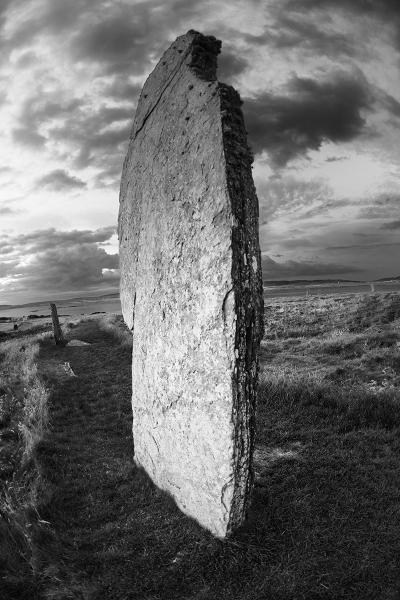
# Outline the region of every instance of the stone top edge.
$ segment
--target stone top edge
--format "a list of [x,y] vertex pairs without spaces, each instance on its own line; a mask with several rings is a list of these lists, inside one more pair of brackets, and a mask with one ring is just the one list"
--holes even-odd
[[184,37],[190,37],[192,40],[190,51],[191,57],[189,64],[189,68],[201,79],[208,81],[217,81],[217,58],[221,51],[222,42],[213,36],[206,36],[194,30],[190,30]]
[[134,125],[131,134],[131,139],[135,137],[142,128],[145,122],[157,104],[159,99],[181,68],[186,68],[199,80],[217,83],[217,57],[221,50],[222,42],[213,36],[206,36],[194,30],[190,30],[185,34],[178,37],[167,49],[161,57],[154,69],[150,74],[143,87],[134,121]]

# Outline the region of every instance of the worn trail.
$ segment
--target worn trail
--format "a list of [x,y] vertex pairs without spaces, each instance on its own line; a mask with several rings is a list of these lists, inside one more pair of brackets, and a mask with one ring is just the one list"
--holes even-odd
[[[41,450],[41,458],[48,483],[54,486],[55,493],[44,517],[50,522],[56,538],[51,555],[44,558],[46,572],[51,574],[45,586],[52,598],[147,598],[148,571],[172,561],[179,551],[179,540],[182,534],[181,521],[188,522],[165,495],[158,491],[134,464],[131,428],[131,348],[122,346],[109,335],[100,330],[94,322],[82,323],[74,332],[74,337],[90,342],[91,346],[58,348],[43,346],[39,363],[43,372],[55,358],[60,362],[69,362],[76,377],[70,376],[55,386],[51,400],[51,431]],[[151,580],[151,586],[157,588],[157,575]],[[152,547],[151,557],[146,554],[148,546]],[[199,529],[189,521],[189,528]],[[146,509],[150,501],[151,513]]]

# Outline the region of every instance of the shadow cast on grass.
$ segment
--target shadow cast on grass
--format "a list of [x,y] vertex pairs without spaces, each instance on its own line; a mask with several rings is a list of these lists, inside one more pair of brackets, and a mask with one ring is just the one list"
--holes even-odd
[[280,410],[260,396],[258,447],[264,455],[273,455],[275,459],[261,464],[247,523],[226,541],[217,540],[191,519],[182,514],[168,495],[158,489],[134,462],[131,434],[131,350],[120,346],[113,336],[90,323],[74,329],[74,335],[92,344],[86,347],[56,349],[43,345],[40,357],[43,365],[57,354],[57,360],[69,362],[76,376],[54,383],[51,399],[51,430],[38,449],[43,472],[51,492],[40,513],[51,525],[38,545],[44,589],[48,598],[187,600],[214,599],[272,600],[355,599],[397,599],[398,569],[397,558],[400,554],[400,525],[393,522],[400,483],[398,460],[399,441],[395,431],[362,430],[338,433],[309,418],[298,424],[292,410]]

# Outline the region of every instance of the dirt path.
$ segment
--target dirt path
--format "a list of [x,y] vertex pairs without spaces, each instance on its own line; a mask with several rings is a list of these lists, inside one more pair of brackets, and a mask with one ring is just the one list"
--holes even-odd
[[[156,574],[149,580],[149,573],[171,563],[179,551],[182,539],[182,521],[186,521],[183,532],[200,530],[194,523],[182,516],[167,497],[152,486],[147,477],[133,464],[133,442],[130,428],[131,364],[131,348],[120,346],[118,342],[91,323],[85,323],[73,330],[73,337],[89,342],[91,346],[58,348],[49,345],[42,348],[40,359],[42,371],[51,371],[51,362],[69,362],[76,377],[66,377],[55,387],[51,400],[51,432],[41,448],[41,457],[47,481],[54,485],[56,492],[44,516],[50,523],[58,539],[56,552],[45,558],[52,583],[46,583],[47,595],[54,599],[62,598],[119,599],[158,597],[150,594],[161,586]],[[152,505],[151,512],[145,511],[150,500]],[[150,583],[153,590],[143,589]],[[152,548],[150,557],[146,547]]]

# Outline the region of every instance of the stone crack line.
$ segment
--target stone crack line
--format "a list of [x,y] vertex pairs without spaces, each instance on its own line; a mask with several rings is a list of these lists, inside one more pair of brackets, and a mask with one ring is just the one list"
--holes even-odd
[[140,127],[136,131],[132,139],[135,140],[138,135],[145,125],[148,119],[154,111],[160,102],[166,90],[169,86],[179,71],[183,63],[186,58],[190,53],[192,49],[192,45],[182,57],[182,59],[167,81],[167,82],[161,91],[157,100],[153,106],[145,116]]

